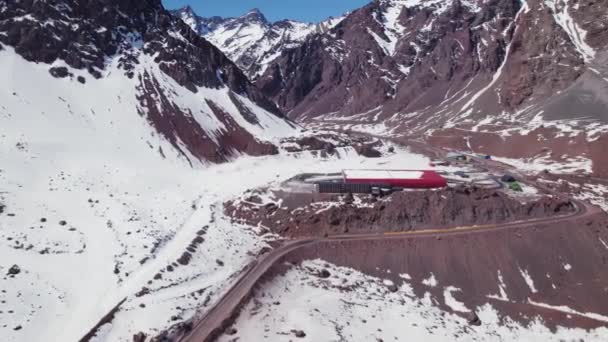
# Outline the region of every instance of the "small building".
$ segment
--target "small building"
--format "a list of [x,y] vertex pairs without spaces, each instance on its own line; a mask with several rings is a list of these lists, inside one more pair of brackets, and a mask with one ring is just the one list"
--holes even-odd
[[425,189],[442,188],[447,186],[447,180],[436,172],[429,170],[355,170],[351,169],[342,171],[342,179],[339,181],[334,180],[326,182],[322,181],[317,183],[319,192],[326,193],[374,193],[378,191],[387,192],[397,191],[405,189]]

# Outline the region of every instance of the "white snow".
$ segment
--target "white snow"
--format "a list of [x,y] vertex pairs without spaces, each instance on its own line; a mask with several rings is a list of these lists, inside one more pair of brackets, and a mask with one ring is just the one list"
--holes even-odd
[[[497,70],[494,74],[490,83],[483,88],[471,97],[469,101],[462,107],[461,112],[467,109],[479,99],[487,90],[491,89],[494,85],[499,79],[502,74],[502,71],[507,62],[510,55],[511,49],[511,42],[509,42],[505,48],[506,53],[503,60],[501,64]],[[505,31],[508,31],[511,26],[516,25],[518,21],[520,16],[528,7],[527,3],[524,1],[522,6],[516,15],[513,21]]]
[[[4,77],[0,92],[0,198],[10,215],[0,215],[0,272],[17,263],[23,272],[0,285],[7,293],[0,318],[8,328],[2,332],[2,341],[77,341],[121,300],[127,298],[113,324],[104,327],[96,341],[128,341],[138,331],[153,334],[174,323],[170,317],[189,318],[199,309],[214,302],[246,264],[252,261],[251,254],[267,245],[265,238],[257,236],[254,228],[233,224],[223,216],[222,203],[249,189],[282,181],[302,172],[328,172],[349,168],[424,168],[430,160],[400,149],[388,157],[373,159],[361,158],[351,149],[340,149],[338,157],[318,158],[309,153],[289,154],[257,158],[242,157],[223,165],[190,164],[175,148],[154,130],[138,112],[136,81],[127,79],[113,64],[107,67],[106,75],[97,81],[89,77],[84,85],[70,79],[54,79],[48,72],[49,65],[28,63],[6,47],[0,53],[0,71]],[[197,94],[184,91],[156,70],[152,62],[142,58],[139,68],[154,72],[179,108],[189,109],[211,134],[223,127],[205,114],[204,97],[210,98],[231,113],[233,107],[224,90],[199,89]],[[246,124],[234,115],[237,122],[262,139],[274,139],[292,132],[273,116],[268,116],[246,99],[240,99],[260,117],[260,125]],[[204,240],[188,265],[180,265],[162,273],[162,279],[153,279],[157,273],[176,261],[204,226]],[[145,286],[152,292],[141,297],[133,296]],[[225,266],[219,266],[215,260],[222,260]],[[4,307],[15,312],[7,314]],[[22,330],[12,330],[20,324]]]
[[[235,63],[246,69],[251,66],[260,68],[249,76],[255,77],[260,76],[275,59],[280,56],[283,50],[296,47],[312,34],[326,32],[340,23],[346,16],[342,16],[328,19],[319,23],[307,23],[290,20],[284,21],[280,25],[256,20],[248,20],[246,15],[240,17],[228,18],[216,25],[199,33],[222,51]],[[181,17],[188,25],[196,27],[198,21],[188,16]]]
[[[553,341],[569,340],[603,341],[608,331],[605,327],[591,330],[558,328],[553,331],[546,327],[541,320],[533,320],[529,326],[524,326],[507,319],[504,323],[490,304],[477,307],[475,311],[483,323],[480,327],[470,327],[465,319],[454,314],[443,312],[434,305],[429,293],[420,299],[412,296],[410,292],[402,291],[408,284],[403,284],[397,293],[391,293],[380,279],[367,276],[355,270],[328,265],[321,260],[307,261],[264,285],[252,301],[245,306],[235,325],[237,333],[231,336],[224,335],[219,338],[219,342],[227,342],[236,340],[292,341],[301,340],[294,336],[294,330],[302,330],[306,335],[301,341],[400,341],[405,339],[415,341]],[[321,279],[315,276],[315,271],[326,267],[333,276],[328,279]]]
[[566,306],[558,306],[541,303],[528,299],[528,303],[536,306],[561,312],[576,315],[581,316],[608,323],[608,316],[601,315],[596,313],[585,313],[577,311]]
[[564,270],[569,271],[573,268],[572,267],[571,265],[567,263],[568,264],[564,264],[563,266]]
[[[587,200],[596,205],[600,207],[605,211],[608,212],[608,186],[603,184],[592,184],[584,184],[577,193],[574,197],[580,200]],[[571,186],[580,187],[576,184],[570,183],[563,180],[561,181],[567,183]]]
[[568,35],[571,41],[587,63],[594,59],[596,52],[586,41],[587,32],[578,25],[570,14],[570,5],[569,0],[545,0],[545,4],[550,8],[554,18],[558,25],[560,25]]
[[533,279],[531,277],[527,271],[528,270],[523,270],[520,268],[519,270],[526,283],[530,289],[532,293],[536,293],[538,292],[536,288],[535,287]]
[[608,250],[608,243],[606,243],[603,239],[599,238],[598,238],[602,245]]
[[593,169],[593,164],[592,160],[581,156],[569,158],[561,161],[554,160],[546,156],[541,156],[543,157],[519,159],[500,157],[494,157],[495,160],[511,165],[522,171],[532,173],[537,173],[546,170],[556,174],[563,174],[579,172],[591,173]]
[[457,288],[452,286],[449,286],[444,289],[444,300],[447,306],[451,308],[452,310],[462,312],[470,312],[470,310],[463,304],[465,303],[460,302],[454,298],[452,294],[455,292],[459,292],[461,290]]
[[399,275],[401,279],[402,278],[407,280],[411,280],[412,279],[410,275],[406,273],[401,274]]
[[502,274],[500,270],[497,270],[497,275],[499,283],[499,290],[500,294],[499,296],[495,295],[489,295],[486,297],[499,300],[504,301],[509,301],[506,291],[507,286],[506,288]]
[[384,1],[385,5],[385,11],[379,15],[383,17],[376,19],[382,27],[385,38],[380,36],[368,28],[368,31],[387,55],[392,56],[396,53],[396,46],[399,40],[404,35],[404,27],[399,22],[399,17],[407,1],[393,0],[391,1]]

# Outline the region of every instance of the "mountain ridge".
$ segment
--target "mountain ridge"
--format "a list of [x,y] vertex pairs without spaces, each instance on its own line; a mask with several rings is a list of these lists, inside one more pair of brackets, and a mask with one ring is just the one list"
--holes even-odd
[[284,50],[296,47],[308,36],[324,32],[338,24],[343,17],[335,18],[331,17],[319,23],[308,23],[285,19],[272,22],[268,21],[261,11],[255,8],[238,17],[228,17],[224,18],[219,16],[205,17],[199,16],[189,5],[170,12],[180,18],[194,30],[221,50],[245,72],[250,79],[254,79],[264,72],[267,65],[271,62]]
[[[283,119],[283,115],[221,51],[192,31],[188,26],[165,10],[159,0],[135,1],[84,1],[65,0],[51,3],[43,2],[8,2],[0,14],[0,42],[14,48],[14,52],[30,62],[47,64],[52,77],[67,79],[79,79],[75,86],[87,87],[88,83],[103,79],[114,73],[119,73],[136,84],[138,106],[130,109],[146,119],[157,132],[166,139],[190,162],[222,162],[239,153],[252,154],[277,153],[270,142],[274,133],[259,135],[265,128],[263,124],[283,126],[279,130],[290,130],[291,124]],[[249,122],[241,118],[254,116],[258,118]],[[186,98],[195,101],[190,104],[182,103]]]
[[[581,140],[566,147],[559,143],[554,150],[555,159],[563,155],[578,155],[597,160],[597,171],[606,172],[606,158],[602,156],[595,142],[608,132],[608,101],[606,95],[608,73],[602,62],[608,42],[608,18],[598,16],[602,4],[585,0],[476,1],[442,0],[425,1],[409,0],[378,0],[354,11],[343,20],[339,26],[323,34],[308,37],[299,47],[283,51],[255,81],[256,85],[293,119],[315,124],[325,122],[333,127],[361,124],[376,132],[419,136],[450,147],[518,157],[532,157],[549,148],[548,141],[566,136]],[[527,141],[527,145],[516,149],[496,143],[492,139]],[[543,137],[538,142],[531,132]]]

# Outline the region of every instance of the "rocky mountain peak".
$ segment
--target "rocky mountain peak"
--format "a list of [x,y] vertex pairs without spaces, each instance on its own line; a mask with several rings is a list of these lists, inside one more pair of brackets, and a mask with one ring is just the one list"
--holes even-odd
[[318,24],[306,23],[290,20],[282,20],[271,23],[264,16],[259,9],[255,8],[241,16],[233,18],[210,17],[206,18],[193,14],[186,15],[183,11],[179,10],[173,12],[197,32],[219,48],[245,72],[251,79],[255,79],[263,72],[270,61],[279,56],[281,51],[296,47],[309,35],[326,31],[337,25],[343,18],[332,18]]
[[186,5],[176,10],[176,12],[183,13],[192,14],[190,15],[195,15],[195,13],[193,9],[190,5]]
[[248,12],[244,15],[239,18],[243,21],[250,22],[255,22],[263,24],[268,24],[268,21],[262,12],[257,8],[253,8]]

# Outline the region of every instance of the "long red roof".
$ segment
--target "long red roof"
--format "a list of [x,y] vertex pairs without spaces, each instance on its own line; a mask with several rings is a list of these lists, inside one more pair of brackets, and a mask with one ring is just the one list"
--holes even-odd
[[358,184],[364,184],[383,185],[395,187],[412,188],[441,188],[447,186],[447,180],[436,172],[431,170],[343,170],[345,183]]

